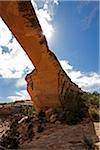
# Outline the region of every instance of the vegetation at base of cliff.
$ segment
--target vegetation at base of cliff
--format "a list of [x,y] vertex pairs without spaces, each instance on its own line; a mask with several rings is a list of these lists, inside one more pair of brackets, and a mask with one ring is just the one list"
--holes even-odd
[[62,120],[68,124],[72,125],[77,124],[80,120],[81,122],[82,118],[86,116],[87,108],[84,103],[82,97],[81,99],[81,95],[79,93],[71,92],[69,93],[67,93],[64,98],[64,101],[62,103],[62,107],[55,108],[54,111],[55,112],[59,115],[58,116],[59,120]]
[[25,116],[32,116],[35,110],[33,106],[27,106],[29,105],[25,106],[23,105],[20,111],[20,115],[21,114]]
[[[84,115],[83,112],[79,112],[78,114],[78,110],[77,112],[74,108],[72,111],[66,111],[62,110],[62,112],[57,111],[59,112],[55,111],[58,115],[58,120],[62,121],[60,122],[65,122],[70,125],[74,125],[78,123],[80,121],[81,121]],[[57,110],[58,110],[58,109],[57,108]]]
[[84,143],[86,146],[87,150],[94,150],[94,143],[92,138],[90,137],[85,136],[83,137]]
[[69,124],[76,124],[80,121],[81,121],[83,117],[85,117],[87,110],[86,106],[84,104],[80,94],[78,93],[72,93],[68,95],[68,93],[65,100],[65,107],[66,105],[65,110],[66,114],[65,115],[65,121]]
[[93,121],[98,122],[100,119],[100,114],[99,110],[100,104],[100,94],[96,92],[92,92],[94,93],[85,93],[83,94],[83,98],[85,101],[85,103],[88,108],[89,113]]
[[69,124],[74,125],[72,124],[77,124],[78,122],[82,120],[83,117],[88,116],[88,111],[90,115],[90,117],[91,117],[93,121],[98,122],[99,120],[99,110],[100,98],[100,94],[96,92],[90,93],[84,93],[81,95],[78,93],[74,93],[70,92],[72,93],[67,93],[64,98],[64,101],[62,101],[63,107],[56,107],[54,110],[54,112],[58,114],[59,118],[58,116],[59,119],[64,121]]

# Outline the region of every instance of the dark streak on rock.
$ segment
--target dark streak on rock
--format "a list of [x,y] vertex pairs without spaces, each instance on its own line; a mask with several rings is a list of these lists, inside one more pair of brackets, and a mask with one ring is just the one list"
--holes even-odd
[[37,20],[36,15],[33,7],[32,6],[30,1],[19,1],[18,3],[18,7],[19,13],[20,11],[22,15],[25,19],[26,28],[27,27],[33,27],[35,29],[40,27],[41,30],[40,24],[39,26],[38,18]]
[[[61,72],[62,72],[61,69],[58,73],[58,87],[59,99],[61,105],[64,110],[63,98],[61,93],[60,90],[61,84],[60,86],[61,82],[60,84]],[[62,87],[61,90],[62,92]]]
[[47,48],[48,46],[48,45],[44,35],[42,35],[41,34],[40,45],[45,44]]

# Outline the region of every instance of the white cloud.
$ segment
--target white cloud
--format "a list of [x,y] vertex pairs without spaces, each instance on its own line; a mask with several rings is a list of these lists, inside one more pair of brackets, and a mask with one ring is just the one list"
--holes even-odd
[[[93,1],[91,0],[91,1],[88,1],[88,0],[86,1],[86,0],[83,0],[78,3],[78,5],[77,5],[77,9],[80,15],[81,13],[83,13],[84,9],[89,9],[89,6],[91,5],[91,9],[85,13],[85,15],[82,15],[82,19],[81,19],[81,22],[80,22],[82,26],[82,30],[86,30],[89,29],[90,26],[91,26],[91,24],[93,24],[93,21],[96,18],[97,14],[99,14],[99,1],[97,0],[96,1]],[[93,2],[93,5],[91,5],[92,3]]]
[[13,51],[9,54],[8,53],[2,54],[0,56],[0,75],[4,78],[21,78],[23,76],[25,68],[28,67],[29,67],[30,72],[33,68],[33,66],[29,60],[29,59],[22,49],[20,48],[19,50],[18,48],[14,54]]
[[49,41],[52,36],[54,32],[54,28],[52,24],[52,21],[54,13],[55,5],[58,5],[58,3],[59,5],[58,0],[46,0],[48,1],[44,0],[36,0],[38,1],[34,0],[31,0],[32,3],[35,9],[35,11],[39,20],[41,26],[43,31],[43,33],[46,37],[48,41]]
[[73,68],[69,63],[68,61],[64,60],[59,60],[62,66],[65,71],[70,70],[74,69]]
[[93,21],[96,16],[97,12],[98,14],[99,8],[100,7],[94,7],[92,11],[89,13],[91,14],[89,14],[83,18],[82,22],[83,28],[83,30],[87,30],[89,28]]
[[10,101],[25,100],[30,99],[30,97],[26,90],[21,90],[20,92],[16,92],[16,95],[12,96],[8,96],[7,99]]
[[[22,77],[24,73],[26,68],[28,68],[28,71],[31,71],[33,68],[33,66],[31,62],[26,54],[18,43],[14,37],[11,43],[10,41],[12,37],[12,34],[11,33],[1,19],[0,20],[0,32],[1,30],[0,35],[0,76],[2,76],[4,78],[20,78]],[[4,53],[3,52],[6,48],[11,51],[9,51]],[[4,35],[6,37],[1,37]]]
[[41,25],[43,32],[44,35],[46,36],[47,40],[51,40],[49,39],[51,38],[53,33],[54,33],[54,29],[52,25],[51,23],[50,25],[51,18],[47,11],[48,10],[39,9],[41,10],[36,11],[37,15],[39,19],[39,21]]
[[100,92],[100,74],[99,74],[95,72],[85,73],[74,69],[73,66],[72,66],[67,62],[69,61],[63,60],[60,61],[61,65],[65,71],[71,79],[71,80],[77,84],[81,89],[82,87],[82,90],[89,91],[91,92],[96,91]]
[[54,2],[57,6],[59,3],[59,1],[58,0],[54,0]]
[[5,24],[0,17],[0,45],[7,45],[12,36],[11,32],[9,30]]
[[27,84],[25,80],[25,77],[21,77],[23,78],[18,79],[16,83],[16,87],[18,88],[22,87],[26,87]]

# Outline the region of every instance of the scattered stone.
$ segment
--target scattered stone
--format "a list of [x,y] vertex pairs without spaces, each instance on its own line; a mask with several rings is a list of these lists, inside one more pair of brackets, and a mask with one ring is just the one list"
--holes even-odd
[[1,134],[4,130],[2,125],[0,123],[0,132]]
[[24,120],[28,119],[28,116],[24,116],[26,117],[20,118],[22,119],[18,121],[18,124],[22,123]]
[[62,123],[60,121],[56,121],[55,123],[56,125],[60,125]]
[[53,114],[52,116],[51,114],[50,121],[52,123],[54,123],[55,122],[57,118],[57,114]]
[[49,121],[50,121],[50,117],[53,113],[53,109],[51,108],[45,111],[46,120]]

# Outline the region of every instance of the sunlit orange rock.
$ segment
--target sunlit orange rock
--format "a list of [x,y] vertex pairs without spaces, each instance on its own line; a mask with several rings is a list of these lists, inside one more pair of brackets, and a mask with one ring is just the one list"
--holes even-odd
[[[42,33],[42,29],[41,29],[40,25],[30,1],[0,1],[0,14],[5,23],[7,24],[10,29],[29,57],[35,67],[35,68],[31,73],[26,76],[27,85],[27,89],[32,99],[34,106],[37,111],[43,110],[61,105],[64,106],[64,101],[68,101],[66,97],[74,92],[76,93],[80,93],[82,92],[78,87],[77,85],[73,83],[63,70],[60,64],[55,55],[52,51],[49,50],[47,42],[45,37]],[[23,62],[23,57],[22,60]]]

